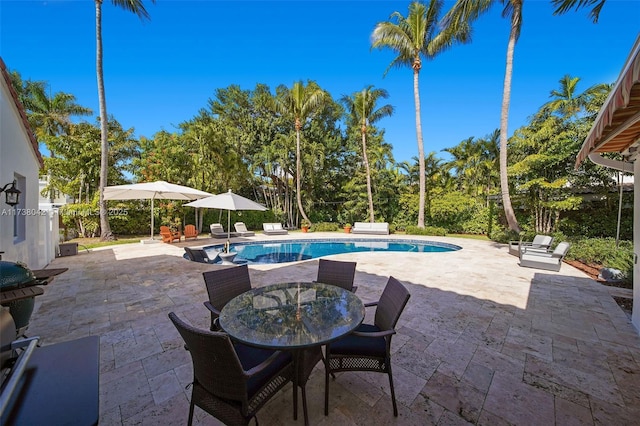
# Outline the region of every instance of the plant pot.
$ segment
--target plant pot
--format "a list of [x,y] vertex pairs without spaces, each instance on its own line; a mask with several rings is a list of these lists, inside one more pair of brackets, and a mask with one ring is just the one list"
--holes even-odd
[[344,227],[344,232],[346,233],[350,233],[351,231],[351,227]]
[[307,233],[309,229],[309,228],[304,226],[302,227],[301,228],[301,229],[303,233]]

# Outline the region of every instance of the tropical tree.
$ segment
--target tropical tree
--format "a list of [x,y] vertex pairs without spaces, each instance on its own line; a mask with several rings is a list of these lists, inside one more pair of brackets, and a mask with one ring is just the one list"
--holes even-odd
[[[104,189],[107,185],[108,177],[109,142],[108,141],[108,120],[105,95],[103,65],[102,22],[102,8],[103,0],[94,0],[96,13],[96,68],[100,115],[101,143],[101,158],[100,175],[99,198],[101,241],[110,240],[114,238],[110,228],[104,196]],[[111,0],[114,5],[136,14],[140,19],[151,19],[145,8],[142,0]],[[149,0],[154,4],[156,0]]]
[[422,131],[419,89],[419,74],[422,67],[422,59],[434,59],[437,55],[450,47],[457,42],[467,42],[470,35],[470,28],[464,20],[457,21],[457,25],[450,25],[442,29],[438,24],[439,15],[443,5],[443,0],[431,0],[428,6],[420,2],[412,2],[409,6],[409,11],[406,17],[396,11],[389,17],[390,21],[377,24],[372,35],[372,48],[391,48],[397,55],[386,70],[385,75],[393,67],[411,67],[413,71],[416,126],[419,165],[420,169],[418,227],[424,228],[425,202],[425,174],[424,151]]
[[594,23],[597,23],[601,11],[606,1],[607,0],[551,0],[552,4],[557,8],[554,11],[554,15],[564,14],[571,9],[575,9],[577,10],[584,7],[588,7],[593,6],[591,10],[589,15]]
[[503,94],[500,119],[500,182],[504,212],[510,229],[517,232],[521,231],[512,206],[509,190],[507,164],[508,124],[514,51],[515,45],[520,35],[522,20],[522,9],[524,0],[457,0],[453,7],[445,16],[443,21],[446,26],[458,27],[463,24],[469,24],[490,8],[494,4],[500,2],[504,5],[502,16],[510,18],[510,33],[507,48],[505,76],[503,86]]
[[553,99],[544,105],[543,108],[549,108],[551,111],[556,112],[562,117],[568,119],[575,119],[581,111],[589,112],[590,107],[595,99],[606,97],[610,90],[609,84],[597,84],[580,93],[576,89],[580,79],[579,77],[572,77],[567,74],[559,80],[560,86],[560,90],[552,90],[550,95]]
[[324,101],[326,94],[315,82],[309,82],[306,87],[302,81],[299,81],[294,83],[290,89],[280,91],[281,96],[277,99],[277,106],[279,111],[284,114],[290,114],[294,119],[294,126],[296,134],[296,198],[299,211],[304,221],[311,223],[303,207],[301,191],[302,176],[301,145],[300,138],[303,125],[312,118]]
[[388,104],[377,108],[378,100],[382,98],[388,98],[388,92],[383,89],[374,89],[371,84],[361,91],[355,93],[350,96],[343,96],[341,101],[346,107],[352,123],[360,126],[362,145],[362,152],[363,164],[366,174],[367,191],[370,222],[375,222],[374,209],[371,181],[371,172],[367,152],[367,133],[368,127],[383,118],[392,115],[393,111],[393,107]]

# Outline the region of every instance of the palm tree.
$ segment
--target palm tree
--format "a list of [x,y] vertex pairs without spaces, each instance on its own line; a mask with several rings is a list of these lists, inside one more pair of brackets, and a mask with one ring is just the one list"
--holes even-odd
[[507,48],[505,76],[503,86],[503,94],[500,121],[500,182],[504,211],[510,229],[517,232],[521,231],[512,206],[508,185],[507,164],[508,124],[514,49],[520,34],[522,19],[522,9],[524,0],[457,0],[454,6],[445,16],[443,21],[446,26],[458,26],[464,23],[468,24],[490,8],[495,3],[501,1],[504,5],[502,16],[511,18],[510,34]]
[[[94,0],[96,12],[96,64],[97,80],[99,103],[101,135],[101,158],[99,192],[99,204],[101,236],[102,241],[114,239],[109,224],[104,196],[104,189],[107,185],[108,175],[108,152],[109,148],[107,127],[108,123],[104,85],[103,64],[102,33],[102,6],[103,0]],[[143,4],[143,0],[111,0],[114,5],[136,14],[141,19],[151,19]],[[149,0],[154,4],[156,0]]]
[[560,15],[565,13],[574,7],[577,10],[583,7],[593,6],[593,7],[589,15],[594,23],[598,22],[599,15],[606,1],[607,0],[551,0],[552,4],[557,8],[554,11],[554,15]]
[[411,67],[413,71],[414,85],[414,94],[419,166],[420,170],[419,181],[419,202],[418,227],[424,228],[425,198],[425,165],[420,106],[419,87],[419,73],[422,67],[422,58],[431,59],[451,46],[456,42],[466,42],[470,34],[469,27],[464,20],[459,21],[458,27],[451,25],[439,31],[438,18],[443,5],[443,0],[431,0],[428,6],[420,2],[412,2],[409,6],[409,12],[406,18],[399,12],[394,12],[390,17],[391,22],[382,22],[377,25],[372,35],[372,48],[389,48],[398,53],[385,72],[385,76],[391,67]]
[[294,117],[294,125],[296,132],[296,196],[298,208],[304,221],[311,223],[306,214],[302,205],[301,188],[302,174],[300,133],[304,123],[312,117],[325,100],[326,94],[323,90],[318,87],[316,83],[310,81],[306,87],[301,80],[294,83],[291,89],[280,92],[284,94],[277,101],[278,108],[281,113],[290,114]]
[[554,112],[558,112],[564,119],[570,119],[576,116],[582,110],[587,111],[593,99],[602,97],[607,95],[609,91],[609,85],[605,84],[597,84],[589,88],[581,93],[577,93],[577,85],[580,81],[580,77],[572,77],[568,74],[559,79],[560,89],[551,91],[550,96],[554,99],[545,104],[542,108],[547,108]]
[[357,92],[350,96],[343,96],[341,101],[347,109],[354,124],[360,124],[361,135],[362,139],[362,147],[363,163],[366,173],[367,191],[369,208],[370,222],[375,222],[370,167],[367,152],[367,130],[368,126],[373,124],[383,118],[393,114],[393,107],[388,104],[376,109],[376,104],[380,98],[388,99],[388,92],[383,89],[373,89],[373,85],[369,85],[361,91]]

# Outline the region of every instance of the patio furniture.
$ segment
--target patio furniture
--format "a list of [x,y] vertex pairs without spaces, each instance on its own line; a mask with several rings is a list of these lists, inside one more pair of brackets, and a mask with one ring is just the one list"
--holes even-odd
[[321,258],[319,259],[318,270],[316,281],[319,282],[338,286],[355,293],[358,287],[353,285],[356,267],[356,262],[335,261]]
[[288,231],[282,227],[283,226],[279,223],[263,223],[263,231],[265,235],[284,235],[288,234]]
[[248,230],[243,222],[236,222],[234,225],[237,234],[242,237],[254,236],[256,232],[250,231]]
[[520,253],[522,249],[526,248],[544,252],[550,248],[553,241],[553,237],[544,235],[536,235],[531,242],[516,241],[514,240],[509,242],[509,254],[516,256],[520,256]]
[[530,249],[526,248],[521,252],[520,259],[520,266],[555,271],[559,271],[563,260],[567,253],[571,243],[565,242],[560,242],[553,251],[542,252],[536,249]]
[[181,238],[181,233],[178,231],[173,231],[167,226],[160,226],[160,234],[162,237],[162,241],[166,243],[171,243],[176,240],[179,242]]
[[251,289],[251,283],[247,264],[238,266],[204,272],[203,275],[209,299],[210,300],[203,303],[211,313],[211,323],[210,330],[215,331],[220,329],[217,325],[217,320],[223,307],[233,298]]
[[97,425],[99,418],[99,401],[100,345],[98,336],[90,336],[59,343],[38,347],[39,337],[17,339],[16,326],[12,316],[7,309],[0,309],[0,367],[2,371],[0,378],[0,425]]
[[265,403],[275,396],[292,378],[293,366],[290,353],[256,348],[233,342],[226,333],[197,329],[180,320],[172,311],[168,316],[182,337],[191,356],[193,365],[193,382],[188,421],[188,425],[192,425],[195,405],[199,407],[223,423],[231,425],[247,425]]
[[215,224],[210,224],[210,228],[211,236],[214,238],[223,238],[234,237],[238,236],[238,234],[234,232],[228,232],[224,231],[224,229],[221,224],[217,223],[213,223]]
[[368,303],[364,306],[376,306],[374,325],[362,324],[352,333],[327,345],[325,356],[325,415],[328,415],[329,387],[329,375],[336,372],[347,371],[368,371],[384,373],[388,374],[394,416],[398,416],[391,366],[391,337],[396,333],[395,326],[411,295],[403,284],[394,278],[390,277],[378,302]]
[[365,234],[388,235],[389,233],[389,226],[387,222],[382,223],[360,222],[355,222],[351,230],[351,234]]
[[192,238],[196,239],[199,233],[194,225],[189,224],[185,226],[184,230],[184,234],[185,240],[188,238]]
[[210,259],[207,253],[204,249],[195,249],[187,247],[183,247],[186,253],[189,260],[201,263],[207,263],[209,264],[214,263],[214,259]]
[[305,425],[308,424],[305,384],[314,367],[321,358],[321,346],[349,333],[361,324],[364,317],[364,304],[355,294],[340,287],[321,283],[293,282],[276,284],[255,288],[243,293],[229,301],[222,310],[219,319],[220,327],[234,339],[248,345],[265,348],[292,351],[294,360],[294,421],[297,417],[297,388],[301,387]]

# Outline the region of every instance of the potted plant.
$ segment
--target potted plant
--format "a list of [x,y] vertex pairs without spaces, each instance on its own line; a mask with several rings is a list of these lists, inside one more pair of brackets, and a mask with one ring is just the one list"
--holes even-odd
[[301,229],[304,233],[308,232],[308,231],[310,227],[310,223],[308,221],[304,220],[301,223]]
[[344,228],[344,232],[346,233],[350,233],[351,231],[351,227],[352,227],[350,223],[345,223]]

